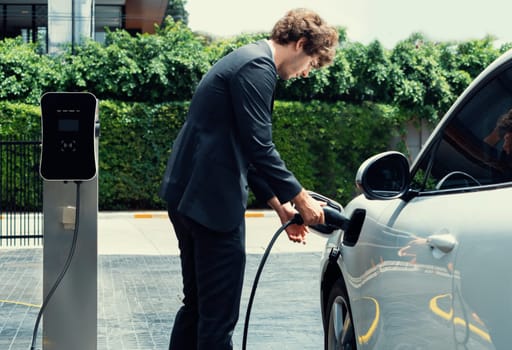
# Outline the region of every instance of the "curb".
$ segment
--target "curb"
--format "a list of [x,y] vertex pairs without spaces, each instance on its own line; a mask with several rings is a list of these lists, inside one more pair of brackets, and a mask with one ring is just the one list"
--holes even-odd
[[[168,214],[164,211],[159,212],[99,212],[98,215],[101,218],[120,218],[120,217],[136,219],[168,219]],[[270,210],[263,210],[259,211],[247,211],[245,214],[245,218],[257,218],[272,217],[276,217],[277,215],[274,211]]]

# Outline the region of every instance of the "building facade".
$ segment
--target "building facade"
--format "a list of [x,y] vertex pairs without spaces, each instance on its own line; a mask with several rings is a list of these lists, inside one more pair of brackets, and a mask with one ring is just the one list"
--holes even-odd
[[0,0],[0,39],[15,37],[21,36],[25,42],[38,42],[43,52],[52,52],[58,50],[59,45],[66,43],[79,43],[84,37],[93,38],[101,43],[104,39],[106,29],[114,30],[120,28],[125,29],[131,33],[153,33],[155,24],[162,24],[169,1],[153,0]]

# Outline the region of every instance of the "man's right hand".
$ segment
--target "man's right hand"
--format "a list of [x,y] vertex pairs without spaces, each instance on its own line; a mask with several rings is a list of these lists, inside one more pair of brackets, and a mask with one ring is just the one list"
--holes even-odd
[[309,225],[324,224],[324,213],[322,208],[319,202],[314,199],[308,194],[306,190],[302,189],[301,192],[292,199],[292,202],[304,221],[304,225],[309,226]]

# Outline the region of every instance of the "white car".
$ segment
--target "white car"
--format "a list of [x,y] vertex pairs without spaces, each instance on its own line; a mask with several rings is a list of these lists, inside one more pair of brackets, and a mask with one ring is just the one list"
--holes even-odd
[[325,334],[325,349],[376,349],[380,350],[393,349],[490,349],[507,350],[512,348],[512,273],[508,258],[512,253],[512,144],[512,121],[509,131],[505,116],[512,108],[512,50],[504,54],[483,71],[457,100],[438,125],[411,166],[403,154],[392,151],[374,156],[363,163],[356,176],[356,182],[362,193],[340,209],[348,217],[353,217],[351,227],[333,232],[329,235],[322,263],[321,280],[321,303]]

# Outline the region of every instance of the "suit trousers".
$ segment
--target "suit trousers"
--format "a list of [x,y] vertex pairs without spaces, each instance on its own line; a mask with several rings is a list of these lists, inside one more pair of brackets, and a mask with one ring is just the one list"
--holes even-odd
[[232,335],[238,319],[246,259],[245,250],[245,222],[232,232],[219,232],[213,231],[182,215],[172,208],[168,212],[179,243],[183,282],[183,304],[177,313],[174,322],[169,346],[169,350],[233,350]]

